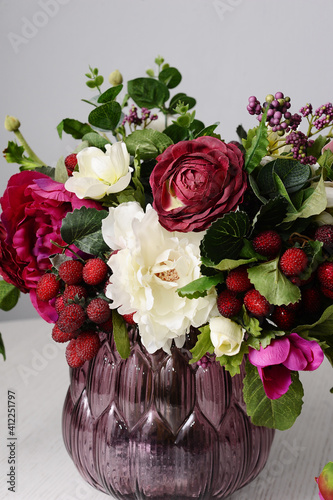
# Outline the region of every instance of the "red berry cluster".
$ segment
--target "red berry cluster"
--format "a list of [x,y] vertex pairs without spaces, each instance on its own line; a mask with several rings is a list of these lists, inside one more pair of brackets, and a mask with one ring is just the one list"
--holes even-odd
[[109,300],[104,297],[103,290],[108,277],[108,266],[101,258],[93,258],[84,262],[77,260],[66,260],[59,266],[58,273],[47,273],[39,280],[36,291],[37,298],[42,301],[48,301],[54,299],[54,305],[58,314],[58,318],[52,330],[52,338],[57,342],[69,342],[66,349],[66,358],[69,365],[73,368],[81,367],[85,362],[92,359],[98,352],[100,345],[99,331],[112,332],[112,321]]

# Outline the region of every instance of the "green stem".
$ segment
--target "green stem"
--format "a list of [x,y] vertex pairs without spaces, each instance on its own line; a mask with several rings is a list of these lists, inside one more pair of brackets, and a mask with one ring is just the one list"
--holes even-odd
[[21,130],[15,130],[14,133],[19,141],[26,151],[31,159],[41,166],[46,166],[46,164],[36,155],[27,142],[20,131]]

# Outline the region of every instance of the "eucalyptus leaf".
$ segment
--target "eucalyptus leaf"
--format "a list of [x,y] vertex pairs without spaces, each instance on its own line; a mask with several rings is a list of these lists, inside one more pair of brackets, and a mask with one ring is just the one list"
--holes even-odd
[[17,303],[20,296],[20,292],[18,288],[11,284],[6,282],[7,281],[0,279],[0,309],[4,311],[8,311],[15,307]]
[[170,97],[169,91],[166,85],[162,82],[158,80],[151,78],[137,78],[128,82],[128,93],[133,100],[137,105],[141,107],[145,107],[149,109],[157,108],[161,108],[164,104]]
[[167,147],[173,143],[171,139],[165,134],[152,129],[145,129],[143,130],[138,130],[126,137],[125,142],[127,149],[130,154],[134,156],[138,152],[142,160],[147,160],[155,158],[164,151]]
[[108,89],[98,97],[97,102],[100,103],[104,103],[109,102],[114,100],[121,91],[123,87],[123,85],[121,84],[112,87]]
[[130,344],[128,332],[126,324],[122,316],[114,309],[112,312],[113,336],[116,346],[117,350],[119,354],[123,359],[127,359],[130,354]]
[[169,67],[164,69],[158,74],[158,79],[162,82],[170,89],[174,88],[179,85],[182,79],[181,73],[175,68],[173,67]]
[[88,120],[90,124],[101,129],[114,131],[118,125],[121,117],[121,107],[119,103],[115,101],[110,101],[92,110],[89,115]]

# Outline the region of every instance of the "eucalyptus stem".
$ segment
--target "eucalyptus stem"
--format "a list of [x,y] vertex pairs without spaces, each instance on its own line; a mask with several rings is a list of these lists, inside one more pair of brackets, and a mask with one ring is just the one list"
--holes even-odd
[[46,166],[46,164],[36,155],[27,142],[23,136],[19,129],[14,131],[14,133],[19,141],[26,151],[31,159],[41,166]]

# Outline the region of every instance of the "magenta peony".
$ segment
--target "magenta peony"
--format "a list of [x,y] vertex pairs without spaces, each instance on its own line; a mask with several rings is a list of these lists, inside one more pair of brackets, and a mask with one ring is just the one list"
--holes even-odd
[[216,138],[205,136],[189,141],[182,141],[167,148],[162,154],[157,157],[157,163],[150,177],[150,182],[154,199],[153,205],[159,216],[159,221],[167,230],[184,232],[195,231],[201,231],[208,228],[212,222],[226,213],[235,210],[242,201],[243,194],[247,187],[246,175],[243,169],[243,156],[239,148],[233,144],[227,144]]
[[266,395],[271,399],[277,399],[287,392],[291,383],[291,371],[311,371],[317,369],[323,361],[324,355],[323,351],[316,341],[309,341],[304,339],[294,332],[289,335],[279,339],[272,340],[271,344],[263,349],[261,346],[260,351],[250,348],[248,357],[251,364],[257,367]]

